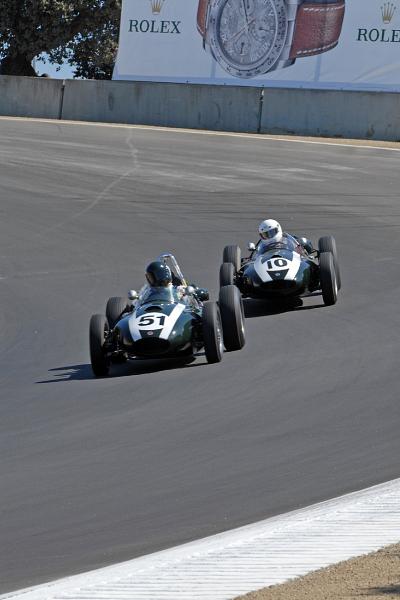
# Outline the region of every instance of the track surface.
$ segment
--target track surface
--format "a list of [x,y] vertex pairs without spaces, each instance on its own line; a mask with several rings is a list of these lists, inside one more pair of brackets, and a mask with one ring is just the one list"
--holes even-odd
[[[0,121],[0,331],[1,335],[0,472],[0,591],[4,592],[108,564],[191,540],[394,478],[399,476],[399,342],[400,174],[398,153],[382,150],[313,145],[257,139],[159,131],[26,122]],[[94,380],[88,361],[88,323],[91,313],[104,310],[106,298],[142,284],[144,265],[163,250],[175,252],[190,280],[210,288],[215,298],[222,246],[254,239],[258,222],[267,216],[279,219],[287,230],[316,238],[329,233],[336,235],[341,259],[343,288],[337,307],[323,308],[320,297],[307,299],[301,309],[271,315],[261,303],[247,308],[247,344],[241,353],[226,354],[221,365],[208,366],[203,356],[187,366],[152,364],[119,367],[110,379]]]

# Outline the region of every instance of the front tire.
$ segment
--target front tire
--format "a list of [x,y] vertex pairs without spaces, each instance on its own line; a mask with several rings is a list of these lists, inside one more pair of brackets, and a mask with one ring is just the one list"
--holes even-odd
[[108,301],[106,307],[106,315],[108,323],[111,329],[113,329],[120,318],[122,314],[127,308],[127,299],[122,297],[111,297]]
[[334,305],[337,300],[337,294],[338,288],[337,283],[337,279],[333,256],[331,252],[322,252],[320,255],[320,281],[323,300],[326,306]]
[[341,278],[338,259],[337,252],[337,248],[335,238],[332,236],[323,236],[318,241],[318,248],[320,253],[325,252],[331,252],[333,256],[334,264],[336,272],[337,286],[339,291],[341,288]]
[[210,364],[219,362],[222,360],[223,348],[223,337],[220,311],[216,303],[211,301],[203,303],[203,313],[202,317],[203,321],[203,336],[204,348],[207,361]]
[[108,375],[109,369],[109,362],[104,351],[104,344],[106,336],[109,330],[109,326],[106,319],[103,315],[98,314],[91,316],[89,332],[90,356],[93,373],[96,377],[100,377]]
[[223,253],[223,263],[231,263],[233,266],[236,272],[240,270],[241,266],[241,250],[239,246],[235,245],[229,245],[224,248]]
[[240,350],[245,344],[245,334],[243,312],[244,314],[242,297],[238,288],[233,285],[228,285],[221,288],[219,294],[219,305],[221,314],[224,342],[225,347],[227,351],[231,351]]
[[225,262],[221,265],[220,270],[219,276],[220,284],[221,289],[223,286],[232,285],[234,284],[235,270],[234,266],[230,263],[229,262]]

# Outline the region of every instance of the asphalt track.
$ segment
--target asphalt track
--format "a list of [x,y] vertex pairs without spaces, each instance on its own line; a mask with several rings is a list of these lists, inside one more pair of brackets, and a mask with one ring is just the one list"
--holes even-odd
[[[0,377],[0,593],[134,557],[228,529],[400,476],[399,330],[400,186],[399,153],[385,150],[292,143],[261,138],[200,135],[196,133],[0,120]],[[269,216],[279,219],[287,230],[314,238],[331,233],[337,238],[342,270],[343,289],[337,306],[324,308],[320,297],[309,298],[295,311],[271,314],[263,303],[247,307],[247,344],[242,352],[226,354],[221,365],[207,365],[203,356],[188,365],[150,363],[118,367],[110,379],[93,379],[88,361],[88,323],[91,313],[103,311],[106,299],[141,285],[145,263],[164,250],[175,252],[190,280],[207,287],[216,298],[218,271],[223,245],[255,239],[258,221]]]

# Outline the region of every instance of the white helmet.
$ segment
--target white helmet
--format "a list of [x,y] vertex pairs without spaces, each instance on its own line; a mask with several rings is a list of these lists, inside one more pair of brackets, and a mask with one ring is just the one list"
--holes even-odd
[[259,228],[259,233],[261,238],[268,241],[277,243],[281,241],[283,236],[282,228],[280,224],[276,220],[272,219],[267,219],[260,223]]

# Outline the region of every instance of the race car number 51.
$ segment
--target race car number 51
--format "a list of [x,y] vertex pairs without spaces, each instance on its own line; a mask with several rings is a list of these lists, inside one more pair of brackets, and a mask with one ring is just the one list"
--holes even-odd
[[153,329],[159,327],[164,327],[167,316],[160,314],[153,314],[149,313],[140,317],[137,322],[137,326],[141,329]]

